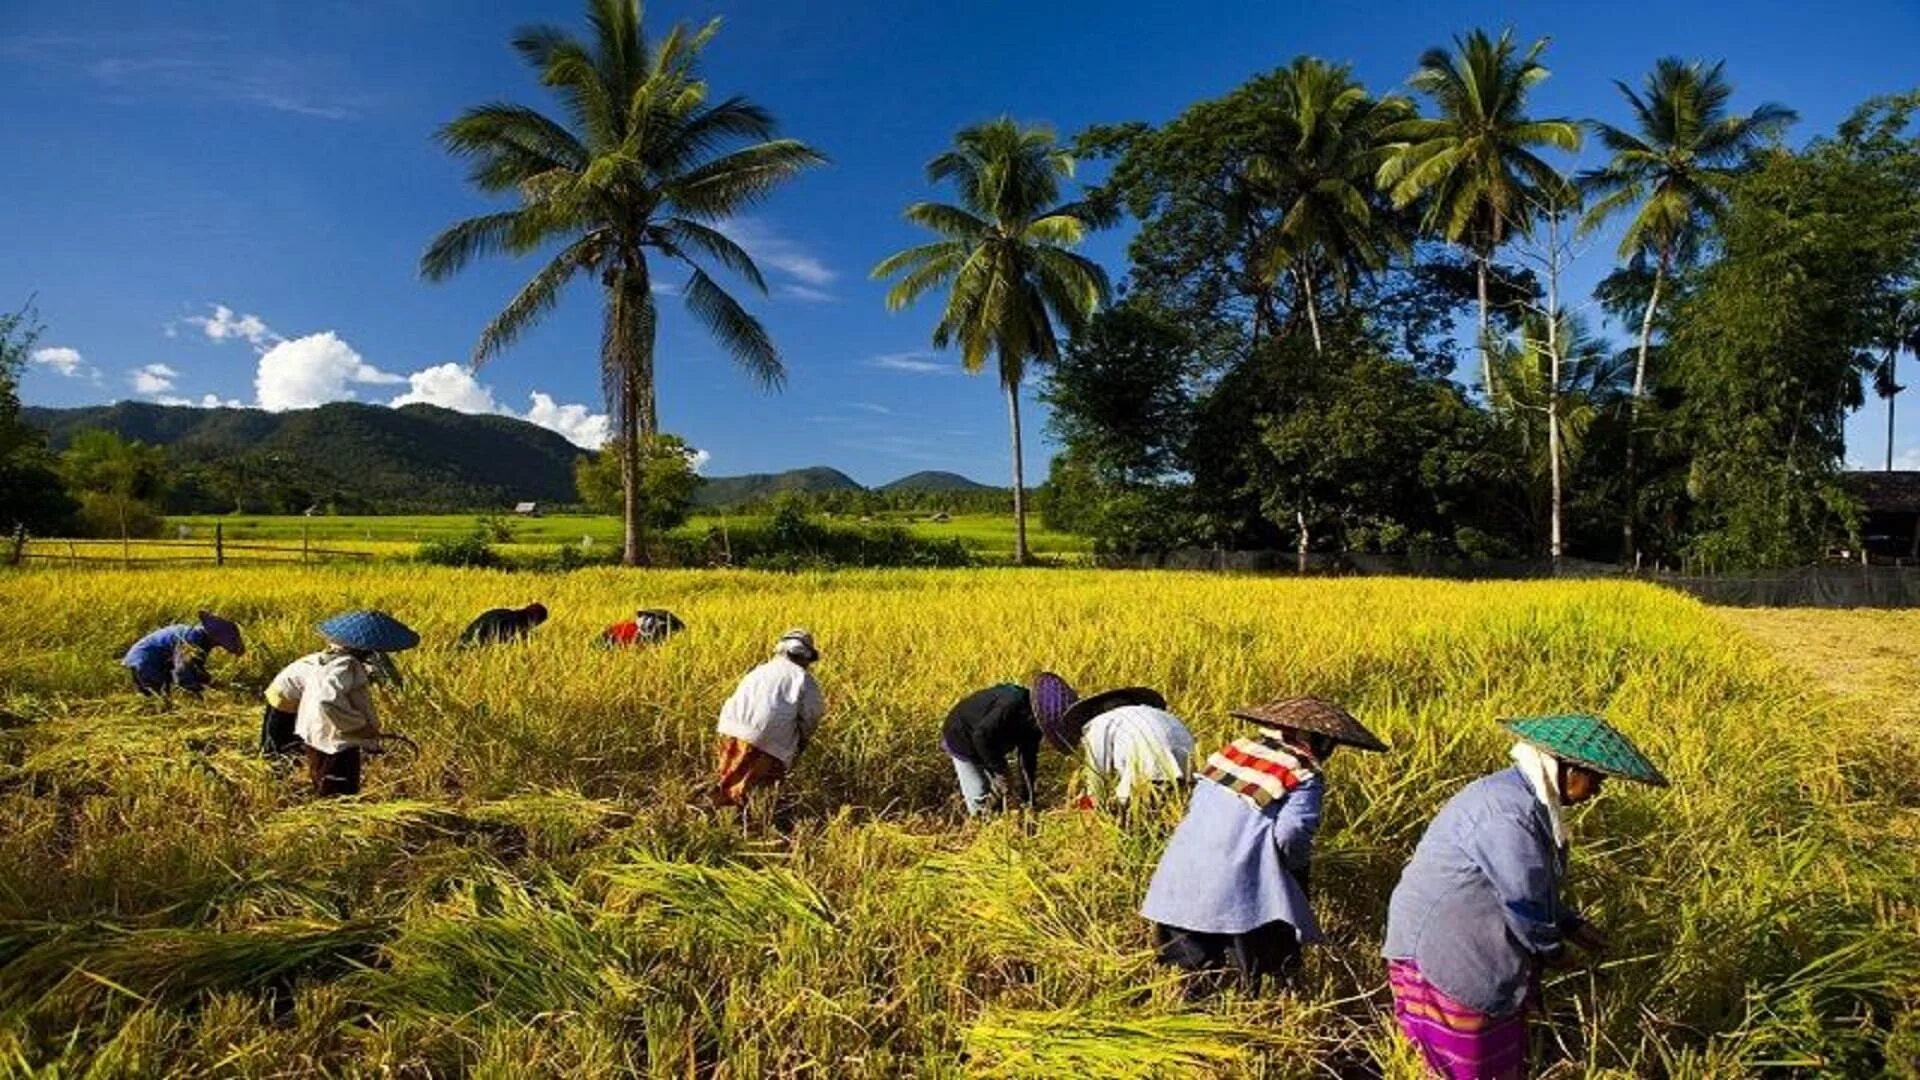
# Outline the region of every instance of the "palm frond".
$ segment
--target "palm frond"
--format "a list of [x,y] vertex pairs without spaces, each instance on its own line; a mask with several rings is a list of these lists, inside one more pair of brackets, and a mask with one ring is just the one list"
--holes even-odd
[[763,325],[702,270],[695,267],[686,286],[685,297],[688,309],[722,345],[747,374],[765,388],[774,389],[784,384],[785,372],[772,342]]

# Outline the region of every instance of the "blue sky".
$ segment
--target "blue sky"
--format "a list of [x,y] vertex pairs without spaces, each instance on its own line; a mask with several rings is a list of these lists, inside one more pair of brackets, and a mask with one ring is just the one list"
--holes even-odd
[[[0,304],[35,295],[49,329],[23,388],[30,404],[66,405],[129,398],[295,405],[344,395],[378,403],[411,398],[513,412],[590,440],[598,411],[598,305],[592,287],[578,286],[546,325],[473,376],[461,369],[480,327],[533,269],[532,263],[488,262],[440,286],[416,278],[417,256],[438,228],[486,206],[429,136],[464,107],[494,98],[546,104],[506,41],[524,22],[580,23],[576,3],[458,4],[448,2],[115,4],[13,0],[0,31],[0,98],[10,106],[0,133]],[[1913,85],[1920,7],[1909,2],[1632,4],[1324,3],[819,3],[653,3],[648,23],[725,17],[706,70],[718,93],[746,93],[834,159],[757,210],[738,232],[767,268],[774,295],[750,303],[770,326],[790,371],[783,394],[757,393],[667,300],[658,363],[663,424],[708,452],[715,475],[830,463],[871,484],[930,467],[1004,484],[1009,465],[1005,404],[991,375],[969,379],[927,345],[933,305],[889,315],[867,269],[918,237],[898,216],[906,202],[930,196],[920,169],[960,125],[1004,112],[1072,133],[1091,123],[1164,118],[1305,52],[1350,62],[1377,91],[1398,87],[1422,49],[1474,25],[1553,37],[1538,113],[1623,119],[1612,79],[1637,80],[1663,54],[1726,60],[1742,108],[1775,99],[1801,112],[1795,142],[1827,130],[1860,99]],[[1851,458],[1879,461],[1884,421],[1876,403],[1852,424]],[[1895,449],[1920,468],[1920,408],[1908,409]],[[1117,278],[1124,270],[1124,229],[1088,244]],[[1610,245],[1592,248],[1574,274],[1582,286],[1608,269]],[[1029,438],[1028,476],[1043,478],[1050,445]],[[1041,434],[1045,411],[1030,402],[1028,431]]]

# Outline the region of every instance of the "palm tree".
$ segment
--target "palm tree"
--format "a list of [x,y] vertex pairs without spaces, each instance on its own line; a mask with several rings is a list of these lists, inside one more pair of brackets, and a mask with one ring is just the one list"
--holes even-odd
[[1895,396],[1906,388],[1897,382],[1897,361],[1901,351],[1909,351],[1920,357],[1920,292],[1896,298],[1886,318],[1884,335],[1880,343],[1887,350],[1873,371],[1874,391],[1887,402],[1887,436],[1885,471],[1893,472],[1894,444]]
[[991,352],[997,359],[1001,385],[1007,397],[1012,435],[1016,563],[1027,562],[1019,391],[1029,360],[1048,364],[1059,357],[1055,324],[1076,332],[1109,296],[1108,278],[1096,263],[1071,251],[1088,229],[1105,223],[1106,214],[1083,202],[1059,204],[1061,180],[1074,174],[1074,158],[1046,127],[1023,127],[1005,117],[963,129],[955,137],[954,146],[931,160],[925,169],[930,183],[953,182],[960,205],[923,201],[907,207],[905,219],[937,233],[941,239],[904,250],[880,262],[871,273],[876,280],[900,276],[885,298],[889,310],[898,311],[932,288],[949,286],[945,309],[931,336],[936,349],[958,344],[964,369],[979,373]]
[[1723,76],[1723,64],[1688,63],[1669,56],[1658,61],[1639,92],[1616,80],[1634,115],[1634,131],[1595,121],[1589,125],[1612,156],[1604,166],[1581,174],[1581,188],[1598,198],[1587,215],[1589,227],[1623,211],[1633,213],[1619,245],[1622,258],[1646,255],[1653,266],[1652,288],[1641,319],[1627,437],[1627,506],[1623,526],[1623,557],[1632,558],[1637,501],[1635,486],[1637,428],[1653,327],[1665,280],[1696,248],[1704,225],[1711,223],[1724,208],[1731,179],[1762,140],[1776,135],[1798,117],[1791,109],[1767,102],[1745,116],[1729,116],[1726,109],[1733,89]]
[[657,44],[645,37],[639,0],[589,0],[590,43],[549,25],[524,28],[512,43],[561,101],[565,123],[523,106],[495,102],[470,109],[438,133],[449,153],[472,161],[471,182],[484,193],[515,192],[518,207],[470,218],[441,232],[422,257],[421,272],[428,280],[445,280],[482,254],[524,255],[559,242],[560,249],[483,330],[471,360],[475,367],[506,348],[557,304],[563,287],[579,277],[595,277],[606,292],[600,368],[622,455],[626,565],[640,562],[640,445],[657,432],[653,361],[657,316],[650,254],[688,269],[681,293],[690,311],[758,384],[779,387],[785,372],[765,328],[700,265],[703,258],[728,269],[764,293],[765,284],[750,255],[715,226],[824,157],[803,143],[775,137],[776,123],[764,109],[736,96],[713,103],[696,67],[700,54],[719,28],[717,20],[694,32],[678,24]]
[[1326,272],[1344,297],[1356,277],[1384,266],[1390,254],[1406,246],[1394,230],[1376,219],[1372,207],[1373,178],[1387,154],[1382,132],[1411,114],[1411,104],[1399,97],[1376,99],[1354,80],[1349,67],[1302,55],[1279,74],[1276,103],[1285,118],[1276,144],[1250,156],[1245,168],[1248,199],[1272,210],[1278,222],[1267,239],[1258,272],[1269,287],[1285,272],[1297,278],[1317,353],[1323,349],[1314,279]]
[[1533,151],[1540,146],[1576,151],[1582,139],[1578,124],[1566,119],[1530,119],[1526,114],[1527,93],[1550,74],[1538,59],[1548,43],[1543,37],[1521,53],[1508,30],[1495,39],[1477,29],[1455,40],[1455,50],[1428,49],[1408,84],[1432,100],[1440,115],[1408,119],[1392,126],[1385,135],[1396,144],[1376,178],[1398,208],[1425,199],[1424,226],[1467,250],[1476,261],[1479,308],[1478,332],[1486,391],[1491,398],[1494,391],[1488,279],[1492,257],[1512,232],[1526,230],[1532,204],[1558,200],[1552,193],[1566,181]]

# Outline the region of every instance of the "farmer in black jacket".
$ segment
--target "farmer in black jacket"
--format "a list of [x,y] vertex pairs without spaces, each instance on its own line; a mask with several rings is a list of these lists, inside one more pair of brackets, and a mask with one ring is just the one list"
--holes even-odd
[[548,614],[544,604],[535,602],[518,609],[497,608],[483,612],[468,625],[459,638],[459,646],[466,647],[513,643],[523,640],[529,636],[533,628],[546,621]]
[[942,745],[951,758],[970,815],[978,817],[990,813],[996,800],[1005,801],[1011,793],[1006,775],[1008,755],[1018,753],[1021,787],[1016,796],[1029,805],[1034,801],[1039,746],[1044,738],[1066,746],[1058,730],[1061,718],[1078,694],[1059,676],[1045,671],[1036,678],[1032,689],[1014,684],[1003,684],[980,690],[961,700],[951,709],[943,726]]

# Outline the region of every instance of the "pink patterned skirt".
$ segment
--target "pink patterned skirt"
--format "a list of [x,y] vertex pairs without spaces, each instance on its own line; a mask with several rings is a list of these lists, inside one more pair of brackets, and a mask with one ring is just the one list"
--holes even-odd
[[1519,1080],[1528,1074],[1528,1041],[1527,1010],[1525,1006],[1506,1016],[1493,1016],[1469,1008],[1428,983],[1413,960],[1389,960],[1388,967],[1395,1017],[1403,1033],[1421,1052],[1433,1074],[1446,1080]]

